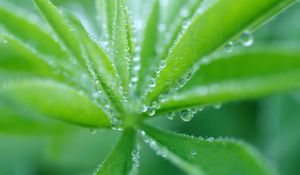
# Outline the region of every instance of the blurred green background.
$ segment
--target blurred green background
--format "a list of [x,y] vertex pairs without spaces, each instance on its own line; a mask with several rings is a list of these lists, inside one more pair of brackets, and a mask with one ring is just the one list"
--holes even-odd
[[[8,116],[0,115],[0,175],[88,175],[92,174],[96,166],[103,161],[118,139],[119,133],[108,130],[99,130],[95,135],[89,130],[51,120],[27,110],[21,108],[17,111],[11,112],[11,116],[16,120],[4,122]],[[261,99],[235,102],[223,104],[221,110],[208,107],[201,112],[189,123],[185,123],[177,118],[172,121],[165,118],[161,118],[150,121],[154,126],[164,129],[197,136],[210,137],[231,137],[243,140],[249,143],[259,150],[281,174],[288,175],[300,174],[300,93],[295,92],[287,94],[279,94]],[[300,2],[294,6],[278,16],[262,27],[255,34],[255,43],[300,42]],[[179,175],[184,173],[159,156],[146,145],[142,143],[140,175],[165,174]],[[85,25],[89,26],[89,30],[96,38],[99,33],[96,29],[97,25],[95,15],[94,4],[93,0],[52,0],[57,5],[74,11],[86,19]],[[0,0],[0,5],[13,4],[32,13],[37,13],[30,0]],[[0,107],[4,108],[9,103],[0,101]]]

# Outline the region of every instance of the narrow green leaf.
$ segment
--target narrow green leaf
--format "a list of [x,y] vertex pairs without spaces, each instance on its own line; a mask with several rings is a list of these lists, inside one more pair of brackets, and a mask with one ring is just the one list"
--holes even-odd
[[133,172],[135,167],[134,163],[137,163],[134,161],[139,161],[133,159],[137,159],[137,158],[134,152],[135,151],[136,144],[135,146],[136,140],[136,135],[135,130],[131,129],[125,129],[117,145],[114,149],[113,151],[104,162],[102,166],[98,172],[97,171],[97,175],[125,175],[134,174]]
[[18,15],[17,10],[6,9],[5,7],[0,7],[0,20],[1,26],[3,26],[8,32],[32,47],[33,48],[38,51],[42,54],[49,55],[53,56],[53,59],[61,59],[67,57],[67,54],[63,51],[62,50],[58,43],[53,40],[50,34],[46,33],[41,27],[27,19],[23,16]]
[[202,8],[198,15],[195,17],[174,46],[166,61],[166,67],[161,72],[156,83],[156,87],[149,93],[148,98],[152,101],[163,92],[167,91],[170,87],[175,85],[177,80],[181,79],[192,68],[194,64],[206,55],[210,54],[216,50],[221,48],[229,42],[237,38],[244,30],[252,30],[277,13],[295,2],[295,0],[251,0],[253,1],[245,0],[215,0],[213,1],[207,1],[202,6]]
[[171,1],[168,1],[168,3],[164,9],[165,10],[166,10],[165,24],[168,25],[165,27],[170,28],[171,25],[172,27],[172,25],[176,20],[176,19],[180,18],[180,11],[184,6],[190,2],[190,0],[183,1],[181,0],[175,0]]
[[78,35],[83,44],[84,47],[90,60],[91,60],[91,64],[97,76],[100,81],[102,88],[108,96],[115,107],[116,107],[121,111],[123,107],[121,103],[122,99],[120,95],[117,91],[117,87],[116,81],[117,77],[114,66],[112,64],[104,50],[96,43],[89,37],[89,35],[79,20],[74,16],[68,13],[68,17],[74,27],[78,33]]
[[80,74],[80,69],[73,70],[66,62],[64,62],[68,60],[54,60],[46,56],[43,56],[36,52],[20,41],[12,36],[2,33],[0,36],[0,70],[1,72],[0,79],[4,78],[9,79],[10,76],[19,77],[30,76],[41,77],[45,77],[57,80],[63,80],[67,83],[74,86],[79,87],[85,87],[80,84],[77,79]]
[[130,38],[128,38],[128,26],[129,26],[128,22],[128,18],[126,10],[126,5],[125,0],[111,0],[116,2],[116,9],[114,9],[115,16],[115,20],[113,22],[112,31],[113,29],[112,38],[112,43],[113,53],[114,63],[116,67],[119,76],[121,80],[121,84],[123,88],[123,91],[125,94],[128,93],[129,82],[130,74],[130,61],[131,63],[130,47],[129,43]]
[[17,135],[51,135],[55,134],[59,132],[66,131],[68,130],[66,124],[46,117],[35,112],[31,111],[26,108],[16,104],[15,103],[5,99],[5,98],[0,96],[0,113],[1,111],[0,120],[1,120],[0,125],[0,133],[10,134]]
[[48,80],[31,79],[31,80],[10,81],[6,82],[1,82],[0,95],[17,104],[23,105],[44,115],[68,122],[88,127],[106,127],[110,126],[110,122],[106,116],[92,101],[79,91],[60,83]]
[[[80,41],[78,34],[74,30],[68,23],[64,17],[54,5],[48,0],[34,0],[36,5],[44,16],[55,32],[62,40],[65,44],[69,50],[78,60],[81,65],[85,67],[85,72],[89,74],[89,82],[93,85],[93,90],[97,92],[104,89],[110,86],[103,81],[103,77],[99,76],[99,75],[91,63],[90,59],[87,55],[87,50],[84,46]],[[117,97],[114,95],[108,94],[108,91],[105,91],[106,94],[114,104],[120,103],[118,99],[113,99],[110,97]],[[116,105],[113,107],[118,107],[121,105]],[[115,95],[116,93],[111,92]],[[91,46],[90,44],[87,48]],[[121,56],[123,55],[118,55]]]
[[221,57],[212,57],[210,61],[200,64],[200,69],[195,73],[191,79],[181,91],[166,99],[165,99],[161,105],[161,110],[167,110],[192,106],[204,105],[242,99],[259,97],[279,91],[291,90],[296,88],[300,88],[300,52],[296,50],[290,49],[287,50],[278,48],[276,49],[269,49],[265,46],[260,49],[253,49],[245,52],[237,53]]
[[158,153],[164,156],[177,166],[183,169],[187,174],[196,175],[230,175],[234,174],[253,175],[269,175],[273,174],[272,170],[265,164],[257,153],[246,144],[234,140],[224,139],[220,139],[214,140],[210,138],[206,140],[192,137],[164,132],[146,125],[144,124],[142,128],[146,133],[152,140],[149,141],[150,146]]
[[87,52],[87,54],[90,59],[92,63],[95,67],[95,71],[104,79],[106,83],[110,83],[111,87],[116,87],[114,80],[117,79],[115,70],[112,64],[104,50],[96,43],[90,37],[88,33],[83,26],[79,20],[74,16],[70,14],[68,14],[68,18],[72,23],[72,24],[78,33],[80,40],[82,41],[85,48]]
[[55,33],[59,36],[68,49],[79,61],[85,65],[82,55],[81,45],[76,35],[72,30],[65,19],[64,18],[57,8],[48,0],[34,0],[35,4],[47,21],[52,28]]
[[147,83],[145,82],[148,80],[150,71],[153,66],[157,65],[158,60],[160,60],[155,56],[157,55],[156,50],[156,46],[158,38],[158,28],[160,16],[160,5],[158,0],[154,0],[156,1],[153,4],[152,11],[149,16],[149,18],[145,28],[144,35],[143,34],[144,38],[142,45],[140,56],[140,66],[139,75],[138,73],[139,80],[137,84],[137,95],[141,95],[142,91],[146,88]]
[[[181,31],[182,31],[189,19],[191,19],[195,13],[198,8],[199,8],[203,1],[201,0],[197,1],[193,1],[188,3],[185,3],[185,7],[184,5],[179,12],[178,10],[176,14],[172,14],[178,16],[178,12],[180,16],[181,17],[177,17],[175,21],[173,21],[173,25],[168,24],[170,23],[170,21],[167,21],[167,24],[171,25],[169,30],[172,30],[173,35],[172,36],[169,40],[165,47],[162,57],[162,59],[164,59],[168,57],[169,51],[176,40],[179,36]],[[174,11],[173,13],[175,13]]]
[[96,0],[96,4],[98,15],[99,20],[100,24],[99,24],[101,32],[102,38],[108,40],[112,41],[113,29],[113,23],[115,20],[115,13],[116,5],[116,0],[108,0],[110,1],[104,0]]
[[7,35],[2,33],[1,35],[0,33],[0,69],[3,70],[15,72],[24,72],[34,74],[34,75],[55,77],[53,73],[53,68],[43,60],[27,48],[21,43],[15,39]]

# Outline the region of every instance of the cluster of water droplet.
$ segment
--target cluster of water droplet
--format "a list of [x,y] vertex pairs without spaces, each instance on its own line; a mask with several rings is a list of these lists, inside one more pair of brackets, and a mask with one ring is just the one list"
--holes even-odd
[[104,163],[99,163],[96,167],[93,173],[93,175],[97,175],[98,171],[102,168],[103,164]]
[[131,153],[132,161],[133,162],[132,167],[129,173],[129,175],[136,175],[138,172],[138,168],[140,164],[139,159],[140,161],[140,151],[141,147],[138,143],[135,148]]
[[167,117],[169,120],[173,120],[177,115],[182,121],[187,122],[191,121],[197,112],[203,111],[204,107],[200,106],[202,107],[197,107],[184,109],[178,112],[171,112],[167,113]]
[[[165,147],[156,142],[153,138],[149,137],[145,132],[146,131],[140,131],[139,134],[145,143],[149,145],[149,147],[155,151],[157,155],[170,160],[173,161],[172,159],[173,159],[178,156],[175,155]],[[195,159],[198,154],[198,153],[196,149],[192,148],[189,153],[188,157],[193,159],[194,157]]]
[[[243,46],[248,47],[252,46],[254,42],[254,38],[251,32],[246,30],[247,31],[245,31],[241,34],[239,39],[238,42],[243,45]],[[225,51],[229,53],[233,52],[235,44],[235,42],[231,41],[227,43],[224,47]]]
[[146,113],[150,116],[154,116],[156,112],[156,110],[160,108],[160,104],[156,101],[155,101],[151,104],[153,105],[141,105],[141,107],[140,112],[145,113]]
[[169,151],[165,148],[157,144],[157,142],[153,139],[147,135],[146,134],[144,131],[140,131],[139,134],[145,143],[149,145],[151,149],[152,148],[155,151],[157,155],[165,158],[167,157],[167,151]]

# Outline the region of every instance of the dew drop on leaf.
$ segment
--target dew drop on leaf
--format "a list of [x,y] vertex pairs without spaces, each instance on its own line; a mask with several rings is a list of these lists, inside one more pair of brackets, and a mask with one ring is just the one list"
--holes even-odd
[[231,53],[234,49],[234,43],[232,42],[230,42],[226,44],[224,48],[226,52]]
[[122,131],[123,130],[122,126],[122,122],[118,119],[117,118],[113,118],[111,122],[111,126],[112,130],[117,131]]
[[151,88],[155,87],[156,83],[156,81],[153,77],[151,80],[150,78],[149,85],[150,89]]
[[193,158],[195,158],[197,156],[198,152],[195,150],[193,148],[190,154],[190,157]]
[[149,107],[147,105],[143,105],[140,107],[140,111],[143,112],[147,112]]
[[166,60],[161,60],[159,66],[161,69],[165,68],[166,66]]
[[213,142],[214,140],[214,138],[212,137],[210,137],[208,138],[207,139],[208,142]]
[[173,120],[176,115],[176,113],[175,112],[171,112],[167,114],[167,116],[169,120]]
[[254,38],[251,33],[252,32],[246,31],[242,33],[240,39],[240,41],[243,46],[248,47],[252,45],[253,45],[254,41]]
[[154,109],[159,109],[160,108],[160,104],[156,101],[153,102],[151,107]]
[[191,109],[185,109],[186,110],[182,110],[180,113],[180,117],[182,121],[187,122],[191,121],[194,115],[192,111],[189,110]]
[[147,114],[150,116],[154,116],[156,112],[154,108],[150,107],[149,107],[147,111]]
[[132,82],[137,82],[138,80],[138,76],[137,78],[136,76],[132,78]]
[[138,144],[137,143],[136,147],[131,153],[133,165],[129,173],[131,175],[136,175],[138,171],[138,168],[140,164],[139,162],[140,158],[140,145]]

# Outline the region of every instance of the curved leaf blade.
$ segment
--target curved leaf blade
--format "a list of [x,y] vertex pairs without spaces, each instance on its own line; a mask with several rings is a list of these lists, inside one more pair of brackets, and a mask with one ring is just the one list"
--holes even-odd
[[83,65],[85,65],[85,59],[84,61],[81,45],[76,34],[74,33],[72,29],[69,25],[66,20],[63,16],[59,11],[56,6],[53,5],[50,0],[34,0],[34,2],[36,6],[44,17],[55,33],[62,41],[71,54]]
[[12,37],[9,36],[5,34],[0,34],[0,69],[3,70],[17,72],[24,72],[33,74],[41,76],[49,76],[54,77],[53,70],[53,68],[21,43]]
[[140,69],[138,73],[138,77],[139,77],[137,84],[137,95],[141,95],[141,94],[146,87],[146,82],[149,77],[149,73],[153,66],[157,65],[157,61],[159,60],[156,56],[156,44],[158,40],[158,29],[160,17],[160,4],[158,0],[156,0],[153,4],[152,10],[149,16],[144,32],[144,38],[140,54]]
[[4,7],[0,7],[0,22],[1,24],[8,32],[24,42],[25,43],[29,45],[36,50],[45,55],[52,55],[54,59],[64,58],[68,55],[63,51],[58,43],[52,39],[51,35],[47,33],[39,26],[22,17],[15,12],[18,10],[14,10],[13,14],[10,9],[8,9]]
[[0,118],[0,133],[10,134],[17,135],[51,135],[59,133],[59,132],[68,131],[68,126],[64,123],[48,118],[35,112],[31,111],[8,100],[0,96],[0,109],[1,113]]
[[237,53],[221,57],[212,58],[208,63],[200,64],[200,68],[185,86],[185,87],[171,97],[171,96],[164,99],[161,105],[161,110],[167,110],[176,109],[193,106],[204,105],[229,101],[250,98],[254,98],[264,96],[279,91],[285,91],[300,88],[300,55],[299,51],[290,49],[286,50],[278,49],[266,49],[266,47],[262,47],[263,49],[255,49],[244,52]]
[[154,145],[158,144],[162,146],[153,147],[162,154],[177,166],[183,169],[187,174],[196,175],[230,175],[234,174],[253,175],[253,174],[260,175],[270,175],[274,173],[251,148],[245,144],[234,140],[224,139],[213,140],[211,139],[206,140],[197,138],[189,137],[185,135],[181,135],[164,132],[143,124],[142,128],[151,138],[150,144]]
[[100,24],[99,23],[100,29],[102,34],[101,34],[103,39],[110,40],[111,42],[112,38],[113,28],[113,24],[115,16],[116,2],[115,0],[109,0],[111,1],[103,0],[96,0],[96,6],[98,14],[98,17]]
[[295,2],[295,0],[266,0],[262,1],[258,0],[254,0],[250,1],[246,0],[217,0],[208,2],[203,4],[202,10],[193,20],[176,44],[169,55],[166,60],[166,67],[161,71],[160,75],[157,79],[156,85],[153,90],[149,93],[148,97],[151,102],[162,93],[168,90],[172,86],[174,86],[176,82],[192,69],[193,65],[203,57],[210,54],[216,50],[222,47],[231,40],[236,38],[245,30],[252,30],[283,9]]
[[112,152],[104,162],[102,166],[96,174],[99,175],[108,175],[106,174],[115,175],[127,175],[132,174],[131,171],[132,171],[134,167],[133,156],[133,152],[135,148],[136,136],[136,132],[132,129],[125,129],[117,145]]
[[110,123],[104,112],[100,109],[87,97],[76,90],[65,85],[60,83],[48,80],[30,79],[32,80],[26,80],[2,82],[2,86],[0,89],[0,95],[5,98],[16,103],[24,106],[28,108],[39,112],[44,115],[75,124],[93,128],[102,127],[109,127]]
[[112,80],[117,79],[115,70],[112,64],[104,50],[94,41],[90,38],[89,34],[85,29],[81,22],[74,16],[70,14],[68,14],[68,18],[78,33],[80,40],[82,41],[85,48],[87,52],[87,54],[95,68],[95,70],[106,82],[111,84],[113,88],[117,85],[113,85],[114,81]]
[[121,84],[123,88],[123,92],[124,94],[128,94],[129,90],[130,70],[131,59],[132,55],[130,53],[131,49],[132,49],[130,45],[131,38],[129,38],[129,25],[130,25],[128,20],[129,18],[126,10],[126,0],[111,0],[116,2],[116,9],[114,9],[114,19],[112,29],[112,43],[114,64],[115,64],[118,75],[121,81]]

